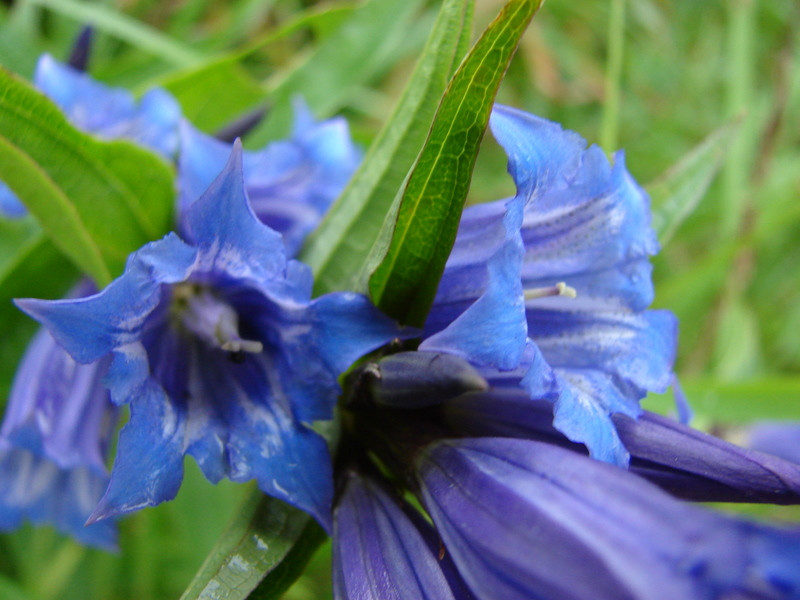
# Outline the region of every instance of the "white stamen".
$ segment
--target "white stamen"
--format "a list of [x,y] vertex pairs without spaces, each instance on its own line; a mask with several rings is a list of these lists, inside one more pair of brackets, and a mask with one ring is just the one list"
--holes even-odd
[[569,286],[564,282],[559,282],[553,286],[544,287],[525,290],[524,295],[525,300],[530,300],[539,298],[561,296],[570,298],[574,298],[577,296],[577,292],[573,287]]

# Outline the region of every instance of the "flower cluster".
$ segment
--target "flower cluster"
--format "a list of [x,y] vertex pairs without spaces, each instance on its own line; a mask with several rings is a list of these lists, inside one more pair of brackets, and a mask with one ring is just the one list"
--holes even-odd
[[[621,152],[610,163],[602,151],[556,124],[505,106],[493,109],[491,130],[508,155],[516,196],[466,209],[429,317],[421,331],[402,327],[378,311],[364,295],[344,291],[313,298],[311,269],[293,258],[361,160],[342,119],[316,123],[300,104],[292,137],[254,153],[209,137],[180,120],[173,100],[157,89],[137,104],[124,92],[108,89],[45,56],[40,63],[36,84],[60,105],[75,125],[103,137],[127,137],[176,161],[178,198],[174,232],[131,253],[123,274],[100,292],[80,283],[70,298],[54,301],[20,299],[16,305],[45,326],[32,342],[18,371],[0,437],[0,529],[14,528],[25,518],[53,524],[90,545],[114,546],[113,518],[174,498],[181,484],[184,456],[192,456],[209,482],[255,480],[262,491],[308,512],[333,536],[335,596],[340,599],[395,598],[796,598],[800,593],[800,532],[725,517],[677,499],[800,503],[800,465],[738,447],[641,409],[639,402],[649,391],[663,392],[671,383],[677,324],[671,313],[647,309],[653,299],[649,257],[658,250],[645,193],[628,172]],[[334,454],[313,424],[333,419],[337,403],[341,411],[339,442]],[[131,418],[119,433],[111,473],[105,468],[120,406],[129,406]]]

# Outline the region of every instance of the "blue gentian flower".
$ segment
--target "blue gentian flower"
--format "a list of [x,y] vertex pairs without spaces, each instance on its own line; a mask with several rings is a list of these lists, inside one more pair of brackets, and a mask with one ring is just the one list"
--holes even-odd
[[506,382],[516,377],[532,398],[549,399],[554,403],[555,427],[572,440],[586,445],[593,457],[624,466],[629,456],[618,436],[610,415],[620,413],[636,418],[640,413],[639,400],[649,391],[664,391],[671,382],[677,324],[670,312],[645,310],[653,296],[649,258],[659,248],[650,224],[649,198],[626,171],[622,152],[616,153],[613,167],[596,145],[587,149],[585,140],[553,123],[508,107],[496,106],[490,121],[493,133],[509,156],[509,170],[518,189],[514,199],[470,207],[465,212],[426,327],[429,336],[419,348],[455,353],[490,371]]
[[130,256],[124,274],[97,295],[78,300],[20,300],[17,305],[44,324],[75,360],[83,364],[111,360],[105,380],[114,403],[131,405],[131,419],[121,432],[109,487],[90,521],[151,506],[174,497],[181,482],[184,454],[193,455],[206,477],[214,483],[224,477],[240,482],[255,478],[263,491],[307,511],[328,528],[332,493],[331,463],[325,440],[309,426],[315,421],[331,419],[340,388],[336,379],[355,359],[397,337],[401,332],[362,296],[352,293],[335,293],[311,300],[311,271],[299,262],[287,260],[281,236],[257,220],[249,205],[243,182],[241,145],[237,143],[225,168],[206,192],[180,214],[180,238],[174,234],[148,244]]
[[[800,533],[724,517],[685,504],[646,480],[687,499],[800,502],[800,470],[784,461],[744,450],[654,415],[642,414],[638,401],[648,390],[662,390],[671,383],[676,321],[668,312],[645,310],[652,298],[649,257],[656,249],[646,196],[627,173],[621,153],[611,167],[602,152],[557,125],[512,109],[497,107],[492,117],[492,129],[507,152],[518,193],[513,199],[467,208],[419,347],[368,362],[350,376],[351,390],[343,405],[344,434],[339,464],[349,464],[335,515],[334,564],[337,599],[399,597],[614,599],[620,598],[677,599],[751,597],[794,599],[800,591]],[[431,527],[399,498],[408,491],[416,495],[442,543],[438,552],[407,553]],[[448,578],[445,560],[451,560],[458,577]],[[361,466],[376,455],[382,468]],[[430,563],[435,555],[442,575]],[[440,591],[443,576],[450,588]],[[396,498],[388,489],[404,490]]]
[[[99,380],[106,363],[78,364],[60,347],[45,329],[37,333],[26,352],[15,377],[0,435],[0,530],[16,528],[26,518],[37,524],[48,523],[85,544],[113,550],[117,529],[112,521],[83,526],[102,496],[108,482],[108,474],[105,466],[110,438],[114,430],[117,411]],[[73,293],[79,296],[90,292],[91,284],[81,284]]]
[[[304,239],[314,228],[342,190],[360,162],[363,153],[351,142],[346,121],[340,117],[316,123],[305,103],[298,99],[295,103],[295,120],[292,134],[288,139],[274,142],[255,152],[244,151],[244,182],[253,211],[262,222],[282,234],[289,256],[296,255]],[[202,133],[184,121],[181,127],[181,147],[179,167],[180,208],[185,208],[205,190],[226,162],[231,150],[230,145]]]

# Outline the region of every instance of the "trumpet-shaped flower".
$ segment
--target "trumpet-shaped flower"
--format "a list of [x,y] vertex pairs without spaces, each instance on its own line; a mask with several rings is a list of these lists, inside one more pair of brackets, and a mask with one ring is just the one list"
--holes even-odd
[[[684,504],[644,479],[687,499],[799,502],[800,470],[785,461],[744,450],[653,415],[640,416],[639,399],[649,390],[660,390],[670,383],[676,322],[670,313],[644,310],[652,298],[648,257],[658,248],[649,225],[648,198],[629,176],[619,153],[612,167],[601,152],[555,124],[500,106],[492,115],[492,130],[508,153],[517,192],[515,198],[466,209],[418,350],[386,356],[350,377],[354,389],[345,402],[346,450],[364,461],[377,454],[384,472],[420,500],[442,542],[435,557],[450,586],[445,591],[427,552],[409,553],[408,546],[431,529],[429,523],[393,506],[380,488],[363,482],[377,476],[375,467],[363,467],[358,482],[349,472],[335,516],[336,600],[386,597],[615,599],[796,598],[800,588],[795,562],[800,558],[800,533],[731,519]],[[433,573],[436,581],[423,590],[421,573]],[[446,578],[450,559],[457,576]]]
[[[38,524],[48,523],[83,543],[109,549],[115,547],[116,529],[112,521],[83,526],[102,496],[109,479],[105,464],[110,437],[116,423],[116,411],[100,381],[100,373],[107,364],[102,362],[86,365],[78,364],[60,347],[46,330],[41,329],[27,349],[15,378],[0,435],[0,530],[16,528],[24,518]],[[89,293],[91,286],[81,285],[75,292]]]
[[305,265],[287,259],[280,234],[259,222],[249,206],[242,179],[241,146],[237,143],[225,168],[205,193],[180,214],[181,240],[175,233],[143,247],[129,258],[125,273],[97,295],[78,300],[49,301],[20,300],[17,305],[42,322],[78,363],[111,360],[106,379],[114,403],[131,405],[131,419],[122,431],[108,489],[91,519],[95,520],[152,505],[174,497],[181,482],[183,455],[193,455],[207,479],[215,482],[224,477],[240,482],[255,478],[263,491],[308,511],[324,525],[329,526],[332,485],[330,457],[324,439],[309,426],[316,420],[330,419],[340,390],[336,379],[356,358],[396,337],[400,331],[362,296],[352,293],[331,294],[311,300],[311,273]]
[[594,458],[625,465],[629,457],[617,434],[610,415],[620,413],[635,417],[640,413],[639,400],[649,391],[663,391],[670,384],[677,326],[675,318],[668,312],[644,310],[653,298],[649,258],[659,248],[650,225],[648,197],[626,171],[623,153],[617,153],[612,167],[598,147],[587,148],[583,139],[553,123],[514,109],[496,106],[491,118],[492,131],[509,156],[509,169],[518,190],[515,198],[466,209],[426,327],[429,336],[420,349],[456,353],[482,368],[490,382],[502,386],[515,379],[532,397],[554,401],[554,425],[570,439],[585,444]]
[[[244,182],[253,211],[262,222],[282,234],[289,256],[296,255],[304,239],[313,229],[342,190],[361,160],[361,153],[350,140],[346,121],[340,117],[317,123],[305,104],[299,100],[295,102],[295,120],[292,134],[288,139],[274,142],[256,152],[244,151]],[[184,121],[181,128],[181,148],[179,167],[180,206],[184,209],[198,197],[224,165],[230,153],[230,145],[201,133]]]

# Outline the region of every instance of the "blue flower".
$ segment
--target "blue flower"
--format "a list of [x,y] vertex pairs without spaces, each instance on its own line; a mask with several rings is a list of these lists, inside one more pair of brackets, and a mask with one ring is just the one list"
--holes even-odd
[[[253,211],[262,222],[283,235],[289,257],[296,255],[306,235],[310,233],[345,186],[361,160],[361,153],[350,140],[346,121],[342,117],[316,123],[305,104],[298,100],[295,104],[295,122],[290,139],[274,142],[256,152],[244,152],[244,182]],[[179,166],[180,207],[184,209],[204,191],[225,163],[230,153],[230,145],[201,133],[184,120],[181,129],[181,147]]]
[[518,189],[515,198],[466,209],[426,327],[427,336],[420,349],[455,353],[484,369],[490,382],[496,377],[507,383],[514,378],[533,397],[554,402],[554,426],[572,440],[586,445],[593,457],[624,466],[629,458],[610,417],[617,412],[636,418],[640,413],[639,401],[649,391],[664,391],[671,381],[677,325],[674,316],[665,311],[644,310],[653,298],[649,258],[659,248],[650,224],[649,198],[626,171],[622,152],[617,153],[612,167],[598,146],[589,147],[577,134],[562,130],[559,125],[514,109],[496,106],[491,118],[492,131],[509,156],[509,170]]
[[[34,85],[60,107],[69,121],[77,128],[107,140],[127,139],[171,159],[178,150],[178,128],[181,112],[178,102],[167,92],[157,88],[146,92],[138,102],[131,93],[123,89],[109,87],[94,80],[87,74],[66,64],[60,63],[47,54],[40,56],[34,76]],[[0,182],[0,215],[12,218],[22,217],[28,212],[17,197],[4,183]]]
[[[557,125],[511,109],[497,107],[492,118],[493,131],[510,156],[510,170],[519,191],[513,199],[467,208],[419,347],[367,362],[350,376],[351,389],[343,404],[342,494],[335,512],[334,561],[337,599],[399,597],[616,599],[620,598],[679,599],[738,597],[795,598],[800,592],[800,533],[728,518],[684,504],[663,490],[688,499],[799,503],[800,469],[784,461],[744,450],[654,415],[642,414],[638,401],[648,390],[662,390],[671,382],[676,323],[669,313],[645,310],[652,298],[649,257],[656,249],[646,196],[627,174],[621,153],[611,167],[602,152]],[[420,550],[431,524],[399,498],[413,492],[435,527],[441,548]],[[381,469],[369,464],[377,456]]]
[[[110,437],[115,427],[117,411],[100,382],[100,373],[107,364],[103,362],[86,365],[78,364],[60,347],[46,330],[42,329],[36,335],[26,351],[14,381],[0,435],[0,530],[14,529],[26,518],[37,524],[49,523],[83,543],[108,549],[115,548],[116,529],[112,520],[83,527],[109,482],[105,465]],[[81,284],[73,295],[89,294],[90,284]]]
[[181,482],[184,454],[193,455],[207,478],[214,482],[226,477],[238,482],[255,478],[263,491],[309,512],[324,526],[329,527],[332,484],[330,459],[325,441],[310,426],[314,421],[330,419],[340,390],[336,379],[354,360],[400,335],[400,331],[361,295],[340,292],[310,300],[312,280],[307,266],[287,259],[280,234],[256,220],[243,187],[241,146],[237,143],[225,168],[206,192],[181,213],[180,228],[184,241],[174,234],[145,246],[129,257],[125,273],[99,294],[84,299],[56,301],[20,300],[17,305],[43,323],[75,360],[85,365],[110,359],[106,382],[114,403],[131,405],[131,419],[122,431],[108,489],[92,516],[91,521],[153,505],[174,497]]

